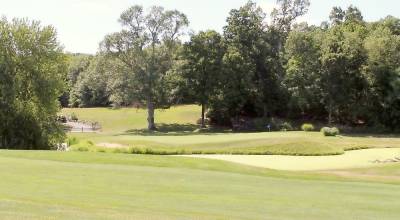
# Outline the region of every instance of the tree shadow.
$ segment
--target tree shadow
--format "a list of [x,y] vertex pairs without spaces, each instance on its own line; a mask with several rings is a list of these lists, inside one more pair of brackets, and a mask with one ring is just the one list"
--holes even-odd
[[156,131],[150,131],[147,129],[132,129],[127,131],[123,134],[121,135],[128,135],[151,136],[174,136],[197,135],[216,135],[222,133],[228,133],[232,132],[231,130],[227,128],[211,127],[203,129],[200,129],[199,125],[193,124],[176,124],[178,123],[168,124],[162,123],[156,125],[157,129]]

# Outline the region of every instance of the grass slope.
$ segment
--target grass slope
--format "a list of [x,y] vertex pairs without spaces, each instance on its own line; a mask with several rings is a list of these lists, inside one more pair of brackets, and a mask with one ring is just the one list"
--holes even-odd
[[321,219],[367,219],[398,219],[400,215],[398,208],[400,204],[400,185],[371,182],[349,182],[338,179],[326,179],[310,174],[299,175],[249,167],[220,161],[190,158],[70,152],[66,153],[50,152],[0,151],[0,216],[5,219],[160,219],[302,219],[306,220]]
[[[71,115],[72,113],[76,114],[79,120],[84,120],[92,122],[98,122],[101,124],[103,133],[122,133],[144,129],[147,127],[147,112],[145,109],[127,108],[114,109],[110,108],[64,108],[61,113],[64,115]],[[155,114],[156,120],[159,126],[168,125],[170,129],[177,129],[171,125],[182,125],[178,128],[184,129],[186,123],[191,129],[190,125],[195,124],[201,113],[201,109],[195,105],[187,105],[172,107],[170,109],[162,110],[156,110]]]
[[302,155],[306,156],[315,155],[337,155],[342,154],[347,150],[371,148],[383,148],[400,147],[400,138],[354,137],[323,137],[320,133],[316,132],[304,133],[306,132],[274,132],[270,133],[212,134],[199,135],[167,136],[118,135],[92,134],[76,134],[70,135],[78,138],[82,142],[77,147],[88,146],[89,150],[98,151],[115,151],[115,149],[106,149],[99,147],[94,147],[86,142],[90,141],[97,145],[104,143],[117,143],[132,148],[125,151],[135,150],[136,153],[165,154],[254,154],[277,155]]
[[[160,128],[160,132],[149,133],[144,130],[146,126],[146,114],[145,110],[130,109],[126,108],[116,110],[105,108],[79,109],[64,109],[62,113],[66,115],[74,113],[82,120],[97,121],[102,124],[103,129],[102,133],[86,134],[70,134],[70,137],[77,137],[81,143],[74,147],[81,150],[121,152],[129,153],[162,154],[250,154],[295,155],[334,155],[343,154],[345,150],[372,148],[400,147],[400,138],[393,136],[360,136],[324,137],[318,132],[282,132],[260,133],[233,133],[225,131],[217,131],[204,133],[195,131],[198,127],[195,123],[200,114],[200,107],[191,105],[174,107],[167,110],[157,110],[156,119]],[[99,146],[105,143],[124,145],[126,149],[109,149]]]

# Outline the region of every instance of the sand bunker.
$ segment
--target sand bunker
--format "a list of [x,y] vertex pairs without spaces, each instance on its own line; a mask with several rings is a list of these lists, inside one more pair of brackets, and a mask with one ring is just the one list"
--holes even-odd
[[380,149],[370,149],[353,151],[349,151],[342,155],[330,156],[290,156],[268,155],[191,155],[188,157],[194,157],[223,160],[248,165],[279,170],[302,171],[334,170],[342,169],[370,167],[380,165],[382,161],[394,163],[400,163],[396,158],[400,158],[400,148],[382,148]]

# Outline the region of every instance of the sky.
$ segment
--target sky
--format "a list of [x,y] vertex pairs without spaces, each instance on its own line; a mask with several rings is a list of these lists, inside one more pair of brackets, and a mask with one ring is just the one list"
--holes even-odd
[[[212,29],[221,32],[229,12],[231,9],[238,8],[246,3],[248,0],[0,0],[0,15],[5,16],[9,19],[14,18],[27,18],[41,21],[43,25],[51,25],[55,27],[58,33],[58,38],[60,42],[64,47],[66,51],[76,53],[89,53],[94,54],[98,50],[98,46],[106,34],[112,33],[121,30],[118,19],[122,11],[133,5],[139,4],[147,8],[153,5],[160,5],[168,9],[176,9],[184,13],[188,16],[190,23],[190,29],[196,32],[202,30]],[[343,9],[350,5],[355,5],[361,10],[366,21],[374,21],[389,15],[400,17],[400,0],[310,0],[311,4],[308,14],[300,18],[299,21],[305,21],[311,24],[319,24],[323,21],[328,20],[329,13],[333,6],[341,6]],[[274,7],[276,0],[255,0],[268,14]]]

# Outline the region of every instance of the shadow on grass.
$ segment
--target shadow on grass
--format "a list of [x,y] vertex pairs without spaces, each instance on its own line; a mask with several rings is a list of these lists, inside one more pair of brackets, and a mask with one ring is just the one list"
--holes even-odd
[[129,135],[152,136],[175,136],[196,135],[216,135],[222,133],[230,133],[231,131],[230,129],[224,128],[219,128],[211,127],[203,129],[200,129],[199,125],[191,124],[167,124],[161,123],[163,124],[158,124],[156,125],[157,129],[156,131],[150,131],[146,129],[132,129],[127,131],[123,134],[121,135]]

